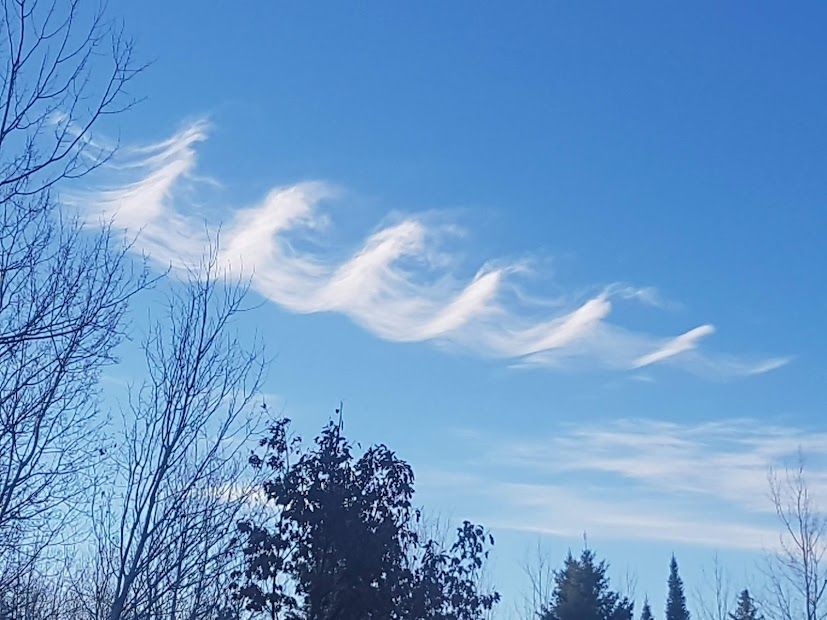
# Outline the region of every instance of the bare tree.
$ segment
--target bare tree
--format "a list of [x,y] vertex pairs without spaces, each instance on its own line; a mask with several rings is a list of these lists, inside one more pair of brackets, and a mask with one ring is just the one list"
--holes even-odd
[[47,570],[42,570],[42,567],[17,576],[14,582],[8,585],[0,594],[0,617],[4,620],[47,620],[80,620],[82,611],[78,598],[74,596],[71,589],[67,567],[70,562],[69,558],[65,558]]
[[113,149],[96,146],[89,134],[100,117],[125,109],[132,103],[124,88],[139,69],[132,64],[132,45],[97,11],[85,13],[80,2],[3,0],[0,10],[0,588],[32,571],[43,550],[66,538],[68,526],[88,485],[86,478],[99,454],[93,431],[97,380],[102,367],[113,360],[112,351],[123,336],[121,325],[128,299],[146,283],[144,271],[133,272],[126,258],[126,248],[116,248],[107,229],[94,237],[87,236],[74,220],[61,218],[51,190],[60,181],[79,177],[105,162]]
[[805,474],[804,460],[800,458],[797,467],[780,472],[771,471],[769,477],[771,498],[782,527],[779,550],[768,558],[767,573],[771,590],[770,611],[781,620],[821,620],[827,616],[823,599],[827,585],[827,574],[822,564],[827,544],[824,537],[827,522],[813,499]]
[[620,594],[624,596],[631,601],[635,601],[637,596],[638,580],[638,576],[635,570],[628,565],[622,575],[622,588],[619,590]]
[[733,603],[733,595],[729,577],[720,560],[719,554],[715,553],[713,557],[711,569],[702,569],[701,585],[695,589],[696,602],[700,617],[706,620],[729,620],[729,613]]
[[124,437],[112,451],[115,476],[110,494],[98,505],[95,524],[98,544],[95,591],[89,599],[89,614],[113,620],[151,616],[196,619],[216,615],[224,578],[228,577],[236,518],[245,505],[248,487],[243,484],[237,455],[249,433],[246,416],[260,383],[262,364],[259,348],[245,350],[230,332],[230,321],[243,311],[242,303],[246,289],[221,279],[214,261],[210,261],[202,273],[192,274],[184,292],[173,297],[166,317],[151,333],[144,346],[149,379],[132,397],[124,423]]
[[538,610],[542,609],[552,598],[555,581],[555,565],[551,560],[551,555],[538,541],[535,547],[523,563],[523,571],[528,580],[529,591],[524,595],[522,602],[515,604],[515,614],[524,618],[533,618],[537,616]]
[[126,268],[125,248],[113,253],[108,235],[99,236],[91,244],[82,240],[78,229],[54,231],[44,235],[34,230],[34,239],[27,244],[28,226],[15,219],[8,228],[3,225],[15,217],[6,209],[0,219],[0,567],[0,587],[6,574],[28,568],[44,548],[57,541],[71,519],[89,484],[88,476],[101,454],[94,431],[98,376],[103,366],[113,361],[112,351],[123,335],[121,323],[130,296],[146,282]]
[[102,117],[122,111],[134,103],[125,88],[142,67],[134,64],[132,44],[115,25],[106,20],[102,10],[86,10],[91,5],[77,0],[3,0],[0,18],[0,34],[4,47],[0,61],[0,197],[3,201],[40,195],[60,181],[82,176],[105,161],[113,149],[101,146],[90,137],[93,127]]

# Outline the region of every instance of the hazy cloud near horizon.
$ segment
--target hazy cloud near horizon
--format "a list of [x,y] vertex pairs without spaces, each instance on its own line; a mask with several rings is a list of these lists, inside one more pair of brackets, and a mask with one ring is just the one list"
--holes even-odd
[[474,517],[494,527],[566,537],[579,537],[584,531],[597,538],[671,541],[722,549],[769,550],[779,544],[779,530],[769,489],[771,470],[783,486],[787,474],[803,462],[808,487],[816,504],[823,506],[827,496],[827,434],[790,426],[775,425],[752,419],[726,419],[708,423],[684,424],[648,419],[623,419],[599,424],[564,424],[551,436],[490,435],[476,431],[460,432],[457,441],[474,445],[476,456],[463,463],[461,473],[434,467],[418,476],[419,488],[427,493],[444,494],[478,511]]
[[134,247],[160,265],[180,270],[197,264],[220,233],[219,260],[236,273],[248,275],[256,292],[285,309],[296,313],[337,312],[345,315],[375,336],[394,342],[434,341],[487,358],[501,359],[510,365],[555,368],[630,370],[667,363],[713,379],[762,374],[788,363],[788,357],[759,358],[712,353],[700,349],[701,340],[714,334],[713,324],[702,324],[677,334],[657,336],[624,327],[610,320],[614,304],[620,301],[659,307],[657,293],[652,287],[633,287],[617,283],[592,287],[592,295],[572,294],[561,300],[539,300],[525,291],[525,275],[533,270],[530,260],[506,261],[492,257],[480,264],[475,274],[459,275],[456,258],[445,240],[455,227],[434,224],[428,217],[410,214],[391,219],[353,243],[347,256],[332,256],[324,241],[331,231],[337,188],[317,180],[273,189],[257,203],[244,208],[222,210],[222,221],[207,221],[196,197],[219,183],[196,173],[199,144],[207,139],[208,123],[200,121],[189,124],[166,140],[140,147],[126,147],[97,178],[98,187],[63,197],[90,224],[108,223],[136,239]]

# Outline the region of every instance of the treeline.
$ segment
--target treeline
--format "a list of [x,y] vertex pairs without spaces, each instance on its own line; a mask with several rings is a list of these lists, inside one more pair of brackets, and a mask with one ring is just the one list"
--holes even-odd
[[[561,569],[553,571],[550,580],[552,588],[548,603],[539,603],[540,610],[533,613],[531,604],[524,616],[537,618],[541,620],[632,620],[637,617],[641,620],[653,620],[656,616],[669,620],[690,620],[691,616],[688,606],[683,581],[680,577],[676,557],[672,556],[669,566],[666,603],[663,615],[655,615],[647,598],[643,599],[639,614],[635,616],[635,604],[630,597],[612,589],[607,573],[608,565],[605,560],[597,561],[594,551],[585,547],[578,557],[569,552]],[[719,589],[711,595],[714,600],[711,605],[702,605],[701,620],[764,620],[765,616],[747,588],[743,589],[730,609],[724,593]]]
[[[134,62],[131,41],[90,4],[74,1],[3,0],[0,22],[0,444],[0,617],[4,620],[211,620],[258,617],[287,620],[435,619],[472,620],[489,617],[501,602],[485,570],[493,539],[484,527],[466,521],[450,532],[427,520],[413,502],[414,476],[410,466],[382,444],[357,454],[338,421],[330,422],[311,445],[302,444],[286,419],[271,416],[258,400],[265,363],[260,343],[244,344],[234,334],[234,323],[246,312],[244,284],[228,280],[214,252],[169,286],[162,312],[155,314],[142,342],[144,373],[131,369],[128,395],[118,409],[101,405],[106,369],[117,363],[118,346],[134,334],[127,312],[131,302],[150,288],[166,286],[105,227],[93,233],[62,211],[58,191],[107,162],[115,150],[91,134],[101,120],[128,109],[134,101],[129,88],[143,67]],[[772,486],[777,509],[788,535],[769,579],[777,618],[821,619],[823,526],[799,473]],[[632,617],[633,603],[609,589],[603,565],[588,551],[568,559],[547,583],[552,590],[525,617],[579,620]],[[668,620],[687,617],[682,596],[670,601]],[[747,594],[740,618],[756,617]]]

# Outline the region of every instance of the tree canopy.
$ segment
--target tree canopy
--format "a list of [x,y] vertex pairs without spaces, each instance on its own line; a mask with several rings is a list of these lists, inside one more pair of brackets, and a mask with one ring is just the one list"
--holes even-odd
[[593,551],[586,547],[577,558],[569,552],[562,569],[554,573],[555,585],[551,601],[539,613],[540,620],[632,620],[633,602],[611,589],[607,575],[608,565],[605,561],[597,562]]
[[731,620],[763,620],[764,616],[759,611],[747,588],[741,591],[736,610],[728,615]]
[[303,450],[299,439],[290,435],[288,419],[280,419],[270,426],[270,434],[259,443],[264,452],[250,457],[252,467],[263,474],[262,493],[270,512],[239,522],[239,531],[243,539],[244,567],[236,574],[235,596],[251,612],[265,611],[276,617],[330,619],[404,618],[473,620],[479,618],[499,600],[499,593],[482,590],[479,578],[493,538],[481,527],[465,521],[457,530],[455,541],[448,547],[422,530],[421,512],[413,506],[414,476],[411,467],[383,444],[371,447],[360,456],[354,455],[352,444],[344,437],[341,424],[329,423],[317,437],[313,448]]

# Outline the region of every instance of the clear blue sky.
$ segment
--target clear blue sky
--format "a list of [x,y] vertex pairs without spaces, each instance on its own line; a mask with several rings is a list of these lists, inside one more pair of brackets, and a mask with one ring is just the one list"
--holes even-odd
[[261,276],[254,288],[265,303],[254,316],[274,359],[266,390],[307,435],[321,426],[341,398],[345,403],[347,430],[360,443],[387,442],[415,466],[421,504],[448,517],[476,519],[492,526],[498,539],[494,576],[506,596],[505,613],[522,591],[521,559],[539,537],[559,558],[584,532],[620,575],[628,566],[638,574],[637,594],[662,607],[669,554],[677,553],[691,592],[716,549],[740,586],[774,530],[764,497],[767,466],[788,460],[800,443],[817,467],[827,448],[825,369],[827,138],[826,6],[815,3],[448,3],[215,3],[143,1],[111,4],[136,39],[139,56],[156,61],[131,89],[146,100],[106,128],[127,147],[151,144],[150,151],[132,151],[132,178],[100,179],[114,191],[101,209],[150,232],[145,247],[162,262],[198,249],[204,221],[227,232],[228,246]]

